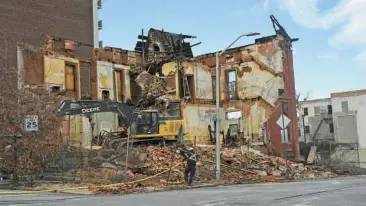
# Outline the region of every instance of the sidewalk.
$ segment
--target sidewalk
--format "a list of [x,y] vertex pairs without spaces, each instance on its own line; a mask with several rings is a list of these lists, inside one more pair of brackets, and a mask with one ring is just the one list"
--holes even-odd
[[[29,188],[21,186],[17,187],[12,186],[8,184],[0,184],[0,196],[3,195],[7,195],[28,194],[32,194],[33,190],[34,194],[38,193],[42,193],[42,190],[54,190],[54,192],[50,191],[44,192],[45,193],[57,193],[73,195],[95,195],[93,192],[88,189],[62,190],[62,189],[66,187],[62,187],[54,185],[43,189],[41,188]],[[186,187],[183,189],[195,189],[200,188],[215,187],[220,185],[222,184],[211,184],[207,183],[205,184],[195,185],[191,187]],[[161,188],[147,187],[145,192],[150,192],[169,191]],[[173,191],[176,189],[170,189]]]

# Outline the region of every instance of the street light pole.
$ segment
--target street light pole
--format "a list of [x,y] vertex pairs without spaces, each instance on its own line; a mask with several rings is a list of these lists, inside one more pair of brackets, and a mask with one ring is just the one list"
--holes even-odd
[[219,107],[220,99],[220,90],[219,92],[220,86],[220,81],[219,62],[219,58],[220,54],[218,51],[216,54],[216,97],[216,140],[216,179],[219,183],[220,179],[220,175],[221,177],[220,170],[221,172],[220,165],[221,165],[220,160],[220,119],[219,115],[220,115]]
[[245,36],[246,37],[260,35],[260,33],[255,33],[251,32],[251,33],[241,35],[237,38],[228,46],[223,50],[218,52],[216,52],[216,181],[220,182],[221,176],[221,172],[220,165],[221,167],[220,156],[220,128],[220,110],[219,112],[220,106],[220,73],[219,66],[220,68],[219,61],[219,57],[223,54],[233,45],[240,39]]

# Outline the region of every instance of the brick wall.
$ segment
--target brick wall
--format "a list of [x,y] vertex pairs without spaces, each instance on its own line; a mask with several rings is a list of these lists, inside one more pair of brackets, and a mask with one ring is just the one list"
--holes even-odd
[[[4,0],[0,0],[0,57],[1,63],[0,68],[0,72],[16,67],[17,63],[16,46],[17,43],[24,43],[39,47],[43,44],[44,40],[40,33],[49,33],[55,36],[71,39],[93,45],[93,0]],[[78,48],[76,53],[78,58],[85,60],[89,60],[92,53],[92,48],[88,47]],[[91,91],[87,88],[81,89]]]

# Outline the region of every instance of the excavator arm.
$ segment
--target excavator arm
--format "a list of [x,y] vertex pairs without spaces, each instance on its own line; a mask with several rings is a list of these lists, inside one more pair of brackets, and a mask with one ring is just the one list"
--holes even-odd
[[58,114],[63,116],[66,115],[75,115],[86,114],[101,113],[110,112],[117,113],[122,121],[122,126],[129,127],[135,121],[135,117],[134,112],[131,107],[126,104],[112,101],[105,101],[85,100],[64,100],[59,104]]

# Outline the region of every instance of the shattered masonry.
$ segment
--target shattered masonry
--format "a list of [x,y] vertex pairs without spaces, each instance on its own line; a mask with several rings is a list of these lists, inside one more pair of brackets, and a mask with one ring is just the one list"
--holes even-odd
[[[107,82],[106,77],[110,81],[109,85],[119,85],[116,92],[112,89],[108,89],[109,97],[116,100],[120,100],[144,107],[151,107],[157,97],[164,96],[175,97],[182,100],[182,111],[185,124],[185,132],[189,133],[189,139],[197,138],[197,143],[209,143],[208,125],[215,126],[215,105],[214,101],[215,93],[215,53],[205,54],[193,58],[191,45],[183,40],[195,37],[188,35],[169,33],[162,30],[150,29],[147,36],[138,35],[140,40],[136,43],[135,51],[129,51],[113,48],[96,49],[96,59],[98,60],[97,73],[98,88],[94,89],[99,99],[107,88],[100,87],[101,82]],[[227,53],[220,58],[221,73],[220,80],[221,87],[220,89],[222,129],[225,135],[229,128],[238,128],[248,143],[270,149],[273,145],[275,154],[282,154],[282,146],[279,127],[276,123],[281,111],[280,90],[284,91],[283,96],[288,100],[284,102],[285,113],[292,121],[289,129],[291,144],[287,146],[295,158],[298,154],[298,135],[296,131],[295,94],[291,44],[292,40],[278,22],[274,21],[276,31],[275,35],[260,38],[255,40],[254,44],[230,49]],[[120,76],[113,74],[119,66],[130,73],[123,73],[131,78],[120,83],[113,84],[112,78]],[[240,120],[229,120],[227,115],[231,112],[240,112],[242,117]],[[121,87],[126,89],[122,89],[123,93],[117,92]],[[116,93],[123,96],[113,98]],[[103,117],[101,121],[107,120],[109,117]],[[107,73],[105,64],[109,64]],[[116,83],[121,80],[115,79]]]
[[[36,56],[42,66],[42,72],[36,71],[28,71],[34,76],[27,78],[27,82],[40,83],[46,83],[53,91],[64,92],[67,98],[108,99],[124,102],[143,108],[148,108],[157,104],[156,99],[164,102],[180,100],[186,133],[191,141],[196,137],[197,143],[210,144],[210,136],[208,130],[209,124],[214,129],[215,119],[215,53],[205,54],[194,57],[191,48],[199,43],[191,45],[186,39],[196,38],[190,35],[170,33],[162,30],[150,29],[147,35],[139,35],[134,52],[118,48],[108,47],[94,49],[94,54],[90,61],[80,60],[75,56],[75,50],[81,43],[65,39],[45,35],[46,40],[40,54]],[[276,123],[281,111],[281,104],[280,93],[284,90],[283,97],[284,111],[291,119],[289,130],[291,144],[286,146],[294,157],[298,157],[298,146],[297,121],[295,109],[295,91],[291,44],[292,40],[281,26],[273,18],[276,34],[260,38],[250,45],[229,49],[220,59],[220,111],[222,122],[222,140],[229,130],[241,133],[242,141],[256,147],[272,151],[278,155],[283,153],[280,129]],[[90,127],[87,117],[77,117],[70,120],[65,119],[64,132],[67,138],[85,147],[90,146]],[[94,116],[95,123],[94,136],[103,130],[115,132],[118,128],[118,117],[114,114],[100,114]],[[90,76],[87,82],[82,71],[89,69]],[[90,93],[82,91],[87,83],[91,88]],[[229,119],[232,114],[242,116],[239,120]]]

